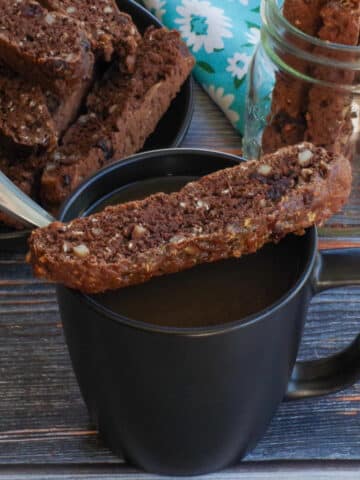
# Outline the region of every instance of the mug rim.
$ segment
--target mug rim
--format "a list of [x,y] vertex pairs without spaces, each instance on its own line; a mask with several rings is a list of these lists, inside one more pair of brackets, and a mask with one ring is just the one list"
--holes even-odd
[[[298,293],[303,287],[312,273],[317,256],[318,235],[316,227],[314,226],[306,230],[305,235],[310,236],[309,241],[310,242],[308,256],[302,271],[290,289],[278,299],[265,308],[259,311],[228,323],[201,327],[179,327],[161,326],[127,317],[108,308],[89,295],[67,287],[61,286],[83,301],[92,309],[99,313],[107,319],[135,329],[159,334],[178,335],[193,337],[215,335],[225,333],[252,325],[265,320],[268,316],[272,316],[274,312],[286,306]],[[232,154],[209,149],[197,148],[168,148],[138,153],[103,168],[97,172],[80,185],[66,201],[63,205],[59,214],[59,220],[63,221],[69,208],[75,200],[82,196],[88,189],[93,187],[103,176],[111,175],[112,172],[127,165],[136,163],[149,157],[169,155],[204,155],[240,162],[245,160],[241,157]]]

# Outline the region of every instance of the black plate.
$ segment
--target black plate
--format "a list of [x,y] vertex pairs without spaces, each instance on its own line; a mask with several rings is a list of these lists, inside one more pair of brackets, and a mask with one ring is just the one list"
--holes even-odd
[[[143,149],[145,151],[179,146],[182,142],[190,125],[193,112],[193,81],[191,76],[185,83],[169,109],[159,123],[154,133],[148,139]],[[140,32],[143,33],[146,28],[152,25],[158,26],[162,26],[158,19],[145,9],[134,1],[130,0],[117,0],[120,9],[125,12],[131,15]],[[17,231],[7,227],[0,227],[0,248],[3,250],[18,250],[26,247],[26,240],[30,231],[28,230]]]

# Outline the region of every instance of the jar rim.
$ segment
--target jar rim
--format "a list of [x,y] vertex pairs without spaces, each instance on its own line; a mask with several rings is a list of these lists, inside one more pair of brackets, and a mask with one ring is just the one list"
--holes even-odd
[[303,32],[286,19],[283,14],[281,6],[279,4],[279,0],[262,0],[261,7],[261,11],[262,23],[269,29],[274,29],[273,22],[269,23],[268,18],[267,7],[269,8],[273,20],[277,21],[279,26],[283,27],[286,31],[291,33],[295,37],[312,45],[321,47],[326,50],[332,50],[344,53],[346,52],[356,54],[360,54],[360,45],[348,45],[322,40],[319,38],[315,37]]

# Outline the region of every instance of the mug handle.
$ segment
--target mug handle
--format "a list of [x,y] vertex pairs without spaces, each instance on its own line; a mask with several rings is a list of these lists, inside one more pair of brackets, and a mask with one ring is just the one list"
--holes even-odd
[[[294,400],[325,395],[345,388],[355,383],[360,377],[360,333],[351,344],[343,350],[335,355],[315,360],[296,362],[288,386],[284,400]],[[360,285],[360,248],[346,248],[342,249],[324,250],[319,252],[313,276],[313,295],[332,288],[354,285]]]

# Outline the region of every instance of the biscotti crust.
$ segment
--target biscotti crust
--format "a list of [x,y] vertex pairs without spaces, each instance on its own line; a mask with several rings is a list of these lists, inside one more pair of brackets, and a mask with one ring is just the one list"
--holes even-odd
[[0,24],[0,59],[11,68],[32,81],[36,81],[45,88],[49,88],[62,93],[66,91],[70,85],[78,81],[92,76],[94,61],[94,57],[90,47],[90,43],[85,33],[79,27],[78,23],[70,17],[56,12],[50,12],[34,0],[20,0],[16,2],[10,2],[6,0],[0,0],[1,9]]
[[341,208],[349,196],[351,184],[351,169],[348,160],[307,143],[285,148],[258,161],[250,161],[229,169],[225,169],[188,184],[180,191],[168,195],[159,193],[142,200],[105,208],[103,212],[65,224],[58,222],[33,232],[30,239],[30,260],[36,275],[88,293],[96,293],[144,282],[156,276],[180,271],[205,262],[211,262],[254,252],[268,242],[276,242],[289,233],[303,233],[304,229],[316,223],[320,224]]

